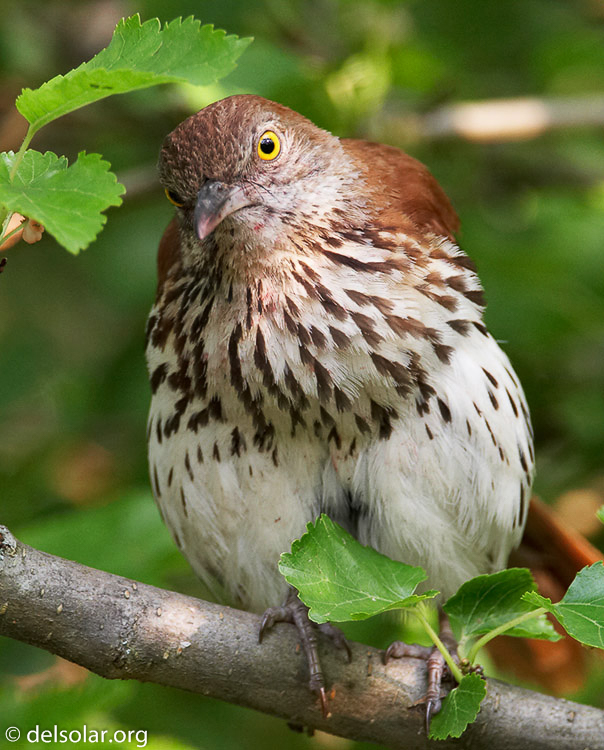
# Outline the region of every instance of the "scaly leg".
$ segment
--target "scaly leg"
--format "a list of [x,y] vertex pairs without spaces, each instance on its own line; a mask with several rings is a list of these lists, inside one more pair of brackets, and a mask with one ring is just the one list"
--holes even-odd
[[300,636],[302,647],[306,656],[310,675],[309,686],[312,691],[318,694],[321,703],[322,713],[326,718],[328,711],[325,684],[318,653],[317,630],[321,631],[331,638],[336,647],[346,650],[349,662],[351,658],[351,650],[344,636],[340,630],[329,623],[318,625],[310,620],[308,616],[308,607],[301,602],[295,590],[290,588],[285,604],[280,607],[271,607],[264,612],[259,631],[259,643],[262,642],[265,632],[279,622],[287,622],[295,625]]
[[[425,695],[426,709],[425,717],[427,732],[429,729],[431,717],[440,711],[442,704],[442,683],[450,678],[450,673],[443,656],[436,647],[426,647],[415,644],[406,644],[400,641],[394,641],[386,651],[384,657],[385,664],[392,658],[410,657],[423,659],[427,661],[428,681],[427,690]],[[439,607],[439,637],[454,659],[458,660],[457,650],[458,645],[451,628],[447,615]]]

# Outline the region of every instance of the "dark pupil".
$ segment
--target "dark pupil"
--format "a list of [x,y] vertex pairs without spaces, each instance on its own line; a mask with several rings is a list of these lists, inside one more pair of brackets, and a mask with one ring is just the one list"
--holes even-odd
[[267,137],[262,139],[260,144],[260,148],[263,153],[267,154],[271,154],[275,149],[275,144],[273,140]]
[[169,196],[172,201],[177,204],[182,203],[182,199],[181,198],[178,194],[171,190],[167,192]]

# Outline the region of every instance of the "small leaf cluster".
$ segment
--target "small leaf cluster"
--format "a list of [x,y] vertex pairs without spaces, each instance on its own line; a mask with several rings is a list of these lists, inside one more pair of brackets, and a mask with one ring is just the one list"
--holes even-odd
[[[431,720],[430,737],[437,740],[460,736],[468,725],[474,721],[486,692],[485,680],[475,673],[464,674],[432,628],[426,615],[425,602],[439,593],[432,590],[419,594],[415,593],[417,586],[428,577],[423,569],[395,561],[360,543],[324,514],[298,540],[294,541],[290,552],[282,555],[279,567],[286,580],[297,590],[301,599],[309,608],[309,616],[314,622],[360,620],[388,610],[403,609],[418,618],[447,663],[458,684],[444,700],[442,711]],[[547,618],[547,613],[552,614],[570,635],[586,645],[604,648],[604,564],[596,563],[580,571],[560,603],[554,603],[536,593],[536,584],[529,570],[516,568],[476,577],[466,582],[443,605],[459,643],[459,651],[470,667],[475,664],[478,651],[499,634],[556,641],[561,638]]]
[[42,127],[64,115],[114,94],[130,92],[160,84],[186,82],[198,85],[207,85],[228,74],[235,66],[236,60],[251,40],[230,36],[191,17],[171,21],[162,28],[158,18],[141,23],[140,17],[136,15],[119,22],[109,45],[88,61],[64,75],[56,76],[35,90],[25,88],[17,99],[16,107],[30,125],[19,151],[0,154],[0,244],[9,237],[6,228],[12,214],[17,212],[44,225],[60,244],[74,254],[85,248],[94,240],[106,221],[103,212],[111,206],[120,206],[125,189],[110,170],[110,165],[97,154],[81,153],[71,166],[65,157],[50,152],[42,153],[28,148],[32,138]]

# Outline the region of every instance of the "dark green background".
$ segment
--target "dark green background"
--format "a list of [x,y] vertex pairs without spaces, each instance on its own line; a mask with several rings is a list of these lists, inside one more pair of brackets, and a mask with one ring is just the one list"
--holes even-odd
[[[108,212],[107,226],[95,244],[78,257],[70,256],[47,237],[38,245],[14,248],[0,283],[0,519],[31,545],[113,572],[186,592],[202,592],[173,545],[150,497],[146,469],[145,422],[149,395],[142,346],[145,318],[154,296],[156,246],[172,210],[154,179],[154,164],[161,139],[185,116],[215,99],[235,92],[257,93],[292,106],[335,134],[389,140],[424,161],[442,183],[462,218],[461,245],[476,262],[487,293],[487,323],[503,343],[525,387],[536,430],[538,473],[536,489],[549,503],[568,490],[585,488],[602,493],[604,484],[604,152],[602,127],[583,127],[549,132],[531,140],[485,144],[452,138],[433,140],[407,127],[394,131],[391,118],[417,116],[449,103],[517,96],[562,97],[604,93],[604,5],[597,0],[513,0],[501,3],[480,0],[350,1],[242,0],[107,2],[47,2],[16,3],[0,20],[0,150],[16,149],[24,132],[11,104],[23,85],[33,87],[87,59],[107,43],[118,17],[135,13],[164,20],[190,14],[239,35],[256,37],[233,74],[208,90],[165,87],[107,100],[65,118],[42,132],[32,146],[74,156],[82,149],[102,152],[131,189],[122,207]],[[0,723],[25,727],[52,725],[148,728],[150,748],[354,747],[342,739],[293,735],[283,722],[181,692],[133,683],[111,683],[92,676],[68,690],[49,678],[40,689],[28,691],[14,676],[45,672],[55,661],[43,652],[0,640]],[[578,698],[602,705],[603,669],[599,659]]]

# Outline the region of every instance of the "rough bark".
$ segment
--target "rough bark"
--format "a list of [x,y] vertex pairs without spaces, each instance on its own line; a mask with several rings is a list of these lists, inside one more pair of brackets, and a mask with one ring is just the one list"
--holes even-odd
[[[325,644],[321,654],[330,689],[330,715],[325,719],[307,686],[306,666],[293,625],[278,625],[258,644],[259,617],[99,571],[36,550],[17,541],[5,527],[0,527],[0,634],[37,646],[79,664],[109,679],[134,679],[182,688],[275,715],[299,725],[314,727],[341,736],[411,750],[437,746],[425,737],[422,707],[417,705],[425,689],[425,663],[406,658],[383,666],[380,651],[353,642],[353,660],[349,665],[343,654]],[[604,750],[604,711],[511,686],[495,680],[488,680],[488,694],[477,721],[460,739],[441,742],[438,746],[495,750],[549,750],[576,749]]]

